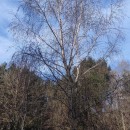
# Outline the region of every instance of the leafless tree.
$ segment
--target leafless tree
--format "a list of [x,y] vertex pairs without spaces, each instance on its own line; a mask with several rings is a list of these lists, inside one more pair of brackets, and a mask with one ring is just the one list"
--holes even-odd
[[1,92],[0,93],[0,125],[1,125],[0,129],[2,130],[6,129],[15,130],[19,129],[19,130],[36,128],[34,129],[42,129],[47,127],[47,119],[48,121],[50,115],[47,113],[51,112],[47,110],[48,108],[48,104],[46,98],[45,89],[45,85],[43,81],[32,72],[29,71],[29,69],[17,68],[16,66],[12,66],[7,70],[5,70],[5,72],[3,76],[3,84],[0,85]]
[[[116,53],[119,44],[123,38],[122,33],[120,29],[120,24],[122,17],[121,12],[122,4],[123,0],[118,0],[106,2],[105,0],[43,0],[22,0],[15,16],[15,20],[11,24],[11,29],[14,33],[15,38],[19,38],[19,42],[25,43],[20,52],[16,53],[17,57],[17,62],[19,62],[19,59],[29,64],[43,72],[45,77],[57,82],[59,86],[63,93],[66,100],[64,103],[68,108],[71,113],[69,116],[71,120],[72,124],[71,129],[76,130],[77,124],[74,118],[73,101],[74,103],[75,93],[78,89],[78,81],[83,78],[83,76],[92,70],[96,67],[105,59]],[[80,63],[86,58],[91,57],[102,59],[96,65],[92,66],[84,71],[84,73],[80,73]],[[75,73],[72,73],[75,67]],[[63,86],[61,82],[65,83]]]

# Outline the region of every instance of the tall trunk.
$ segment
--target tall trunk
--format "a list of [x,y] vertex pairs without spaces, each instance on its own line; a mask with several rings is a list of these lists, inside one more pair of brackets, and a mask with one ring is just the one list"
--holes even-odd
[[21,121],[21,130],[24,130],[25,120],[26,115],[24,115]]

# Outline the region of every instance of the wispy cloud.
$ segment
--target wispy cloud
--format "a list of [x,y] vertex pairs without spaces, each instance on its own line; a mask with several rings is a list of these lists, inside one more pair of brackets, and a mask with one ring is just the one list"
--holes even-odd
[[0,7],[1,5],[0,10],[0,63],[4,62],[8,62],[9,61],[11,57],[14,52],[15,48],[13,46],[13,41],[10,35],[8,30],[9,30],[8,26],[12,19],[13,13],[16,12],[16,8],[17,10],[16,5],[17,4],[16,1],[18,0],[1,0],[0,3]]
[[6,61],[6,62],[10,60],[13,53],[14,53],[15,49],[13,45],[13,42],[11,40],[0,36],[0,63],[2,63]]

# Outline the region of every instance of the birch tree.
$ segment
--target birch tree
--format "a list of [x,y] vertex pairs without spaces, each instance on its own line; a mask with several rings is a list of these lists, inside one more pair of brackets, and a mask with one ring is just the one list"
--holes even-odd
[[[62,101],[67,107],[71,113],[71,130],[76,130],[77,126],[77,122],[74,117],[73,112],[74,93],[77,89],[79,80],[83,78],[83,76],[92,70],[106,59],[113,55],[113,54],[117,53],[119,43],[123,40],[122,33],[120,29],[120,25],[122,17],[121,13],[122,5],[122,0],[111,0],[106,2],[105,0],[42,0],[22,0],[15,16],[15,20],[11,24],[11,29],[13,33],[15,38],[20,42],[24,44],[21,49],[14,57],[17,63],[20,63],[21,66],[25,62],[41,72],[45,78],[52,80],[58,83],[62,81],[58,84],[64,95],[65,100]],[[84,60],[91,56],[97,59],[99,58],[102,60],[95,65],[87,69],[82,73],[80,73],[80,63]],[[75,73],[72,73],[74,69],[75,67]],[[61,85],[61,82],[65,84],[66,85]],[[22,62],[19,61],[22,60]]]

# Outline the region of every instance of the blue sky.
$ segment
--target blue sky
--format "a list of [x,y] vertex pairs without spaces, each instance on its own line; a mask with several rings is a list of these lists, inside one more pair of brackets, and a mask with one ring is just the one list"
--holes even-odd
[[[17,43],[14,43],[9,31],[9,24],[11,21],[13,17],[13,13],[15,13],[17,9],[17,1],[19,0],[0,0],[0,63],[7,62],[9,62],[13,53],[15,52],[16,46]],[[125,0],[123,9],[125,14],[127,15],[127,16],[123,22],[124,33],[126,41],[121,45],[121,48],[122,52],[117,56],[113,58],[111,62],[115,63],[119,61],[121,59],[125,59],[130,61],[130,0]]]
[[15,0],[1,0],[0,3],[0,63],[7,62],[9,61],[11,57],[15,50],[15,46],[14,48],[15,45],[11,37],[9,30],[9,23],[11,22],[13,14],[16,10],[17,9]]

